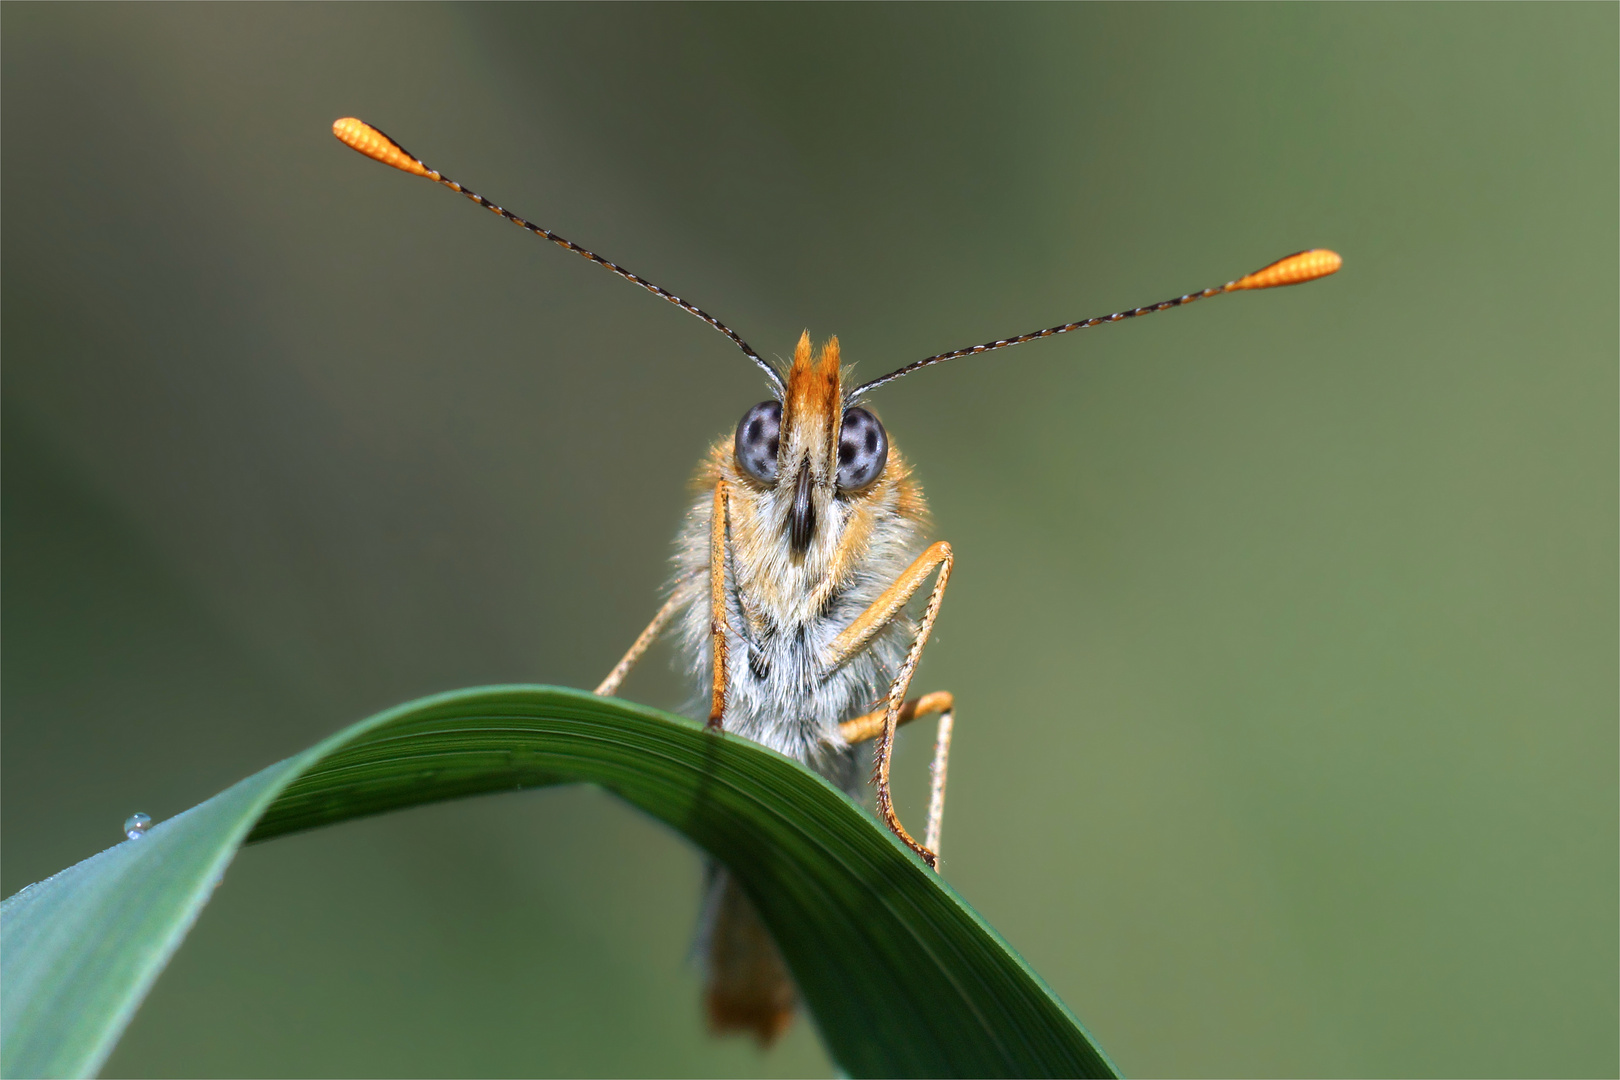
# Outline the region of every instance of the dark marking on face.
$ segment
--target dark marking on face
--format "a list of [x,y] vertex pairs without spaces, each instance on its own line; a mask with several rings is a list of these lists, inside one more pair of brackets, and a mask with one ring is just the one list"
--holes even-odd
[[789,515],[790,531],[790,548],[796,554],[803,554],[808,548],[815,531],[816,517],[812,496],[813,483],[808,463],[802,463],[799,470],[794,499]]

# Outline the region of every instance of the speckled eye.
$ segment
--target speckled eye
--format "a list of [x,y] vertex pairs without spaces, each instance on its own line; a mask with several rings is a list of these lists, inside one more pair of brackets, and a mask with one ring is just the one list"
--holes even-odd
[[847,491],[860,489],[870,484],[880,476],[886,464],[888,449],[886,433],[877,418],[867,410],[857,407],[844,412],[839,440],[837,482],[840,489]]
[[743,416],[736,430],[734,445],[737,464],[751,476],[766,483],[774,484],[778,475],[778,460],[782,407],[780,401],[770,400],[754,406]]

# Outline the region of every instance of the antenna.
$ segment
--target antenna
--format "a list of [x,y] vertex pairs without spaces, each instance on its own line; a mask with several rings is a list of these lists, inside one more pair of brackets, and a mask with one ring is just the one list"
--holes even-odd
[[1342,266],[1342,259],[1337,253],[1326,249],[1311,249],[1288,256],[1227,284],[1184,295],[1152,305],[1069,323],[1009,338],[938,354],[906,365],[888,374],[859,386],[848,396],[851,402],[874,389],[920,369],[960,357],[983,353],[1039,339],[1158,312],[1224,293],[1244,290],[1269,288],[1302,283],[1332,274]]
[[603,267],[692,314],[722,333],[764,372],[779,396],[786,391],[779,373],[763,359],[735,332],[718,319],[676,295],[605,258],[545,228],[527,221],[431,168],[377,128],[353,117],[336,120],[333,125],[333,134],[351,148],[382,163],[442,185],[538,236],[577,254]]

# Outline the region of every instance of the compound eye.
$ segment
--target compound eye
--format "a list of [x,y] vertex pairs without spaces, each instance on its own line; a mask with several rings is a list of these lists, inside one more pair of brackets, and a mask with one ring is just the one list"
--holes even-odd
[[844,412],[839,440],[837,482],[840,490],[851,491],[866,487],[880,476],[886,464],[888,449],[886,432],[876,417],[865,409],[857,407]]
[[740,421],[735,434],[735,454],[738,465],[753,478],[773,485],[778,477],[778,457],[782,411],[782,404],[774,399],[760,403],[749,410]]

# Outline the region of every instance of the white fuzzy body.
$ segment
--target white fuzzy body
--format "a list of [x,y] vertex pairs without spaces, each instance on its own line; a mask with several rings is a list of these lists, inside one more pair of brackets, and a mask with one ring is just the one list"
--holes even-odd
[[807,764],[854,794],[863,782],[837,725],[880,705],[915,633],[914,622],[902,614],[845,663],[829,669],[825,659],[832,641],[894,582],[924,547],[925,514],[920,494],[896,453],[880,490],[865,493],[858,508],[828,487],[817,491],[818,527],[814,541],[802,556],[791,553],[784,537],[791,492],[785,484],[767,488],[737,471],[726,444],[720,444],[698,478],[700,490],[676,539],[674,594],[680,651],[705,714],[712,682],[710,552],[714,482],[725,482],[731,491],[725,582],[729,663],[723,727]]

